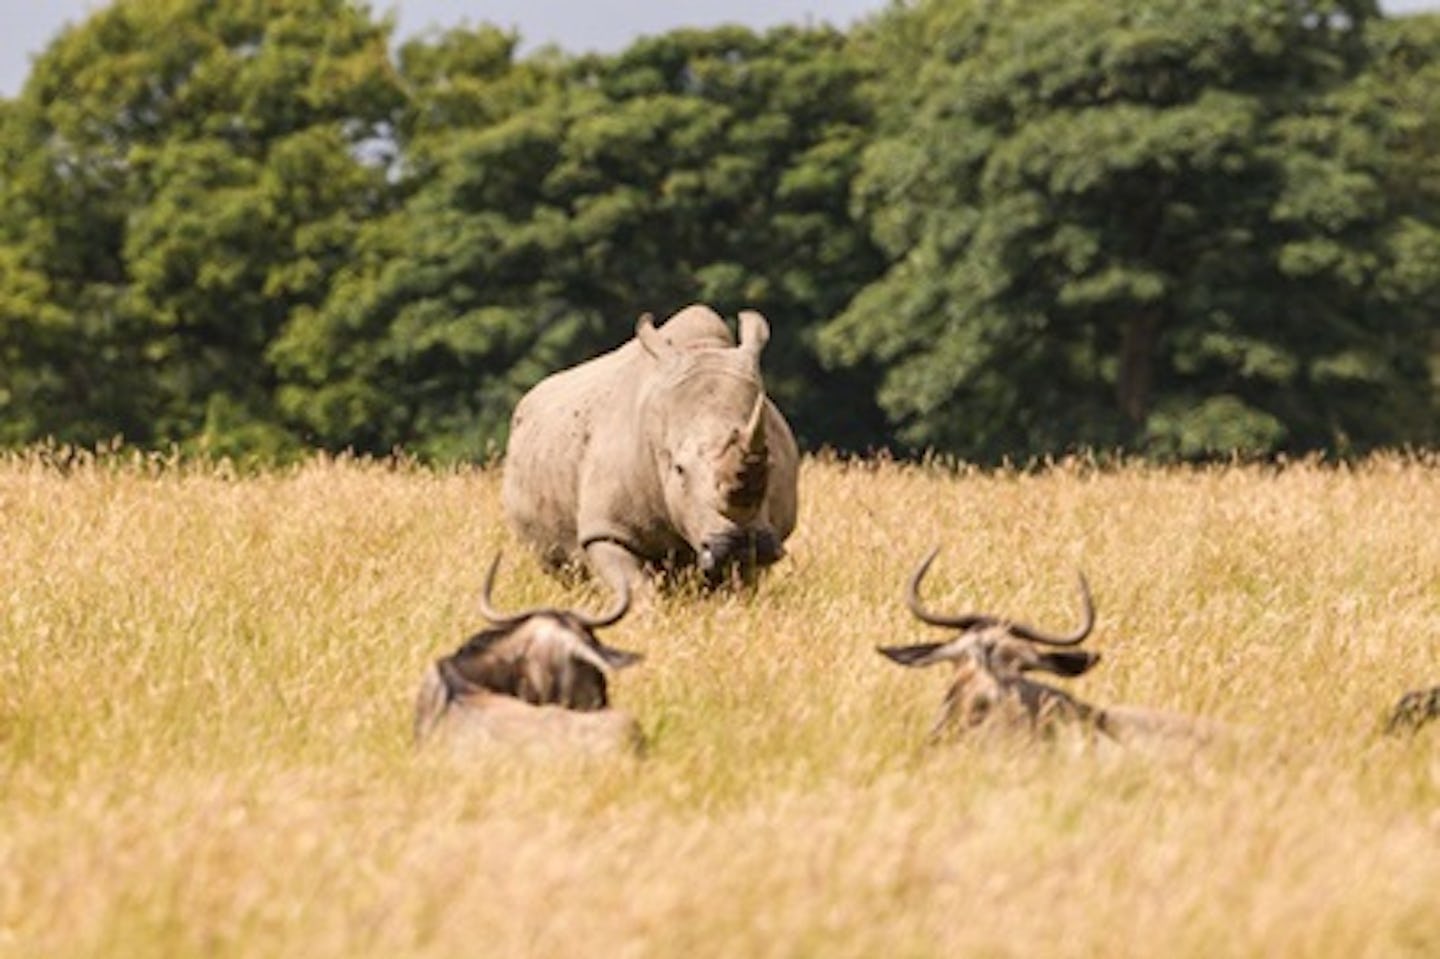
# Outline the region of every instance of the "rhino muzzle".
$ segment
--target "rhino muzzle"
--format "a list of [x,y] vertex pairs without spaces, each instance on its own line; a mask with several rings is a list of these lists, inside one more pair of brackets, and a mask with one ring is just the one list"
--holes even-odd
[[713,582],[723,578],[730,569],[738,566],[743,572],[770,565],[778,561],[784,554],[778,538],[770,530],[735,530],[706,538],[699,549],[697,558],[699,569],[705,577]]

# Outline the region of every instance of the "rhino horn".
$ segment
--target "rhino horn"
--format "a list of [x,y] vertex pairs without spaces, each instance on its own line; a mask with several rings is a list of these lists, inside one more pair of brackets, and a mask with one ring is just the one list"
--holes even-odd
[[755,404],[742,434],[743,447],[748,454],[762,454],[766,452],[765,417],[765,395],[762,390],[757,395]]
[[770,331],[768,322],[762,314],[753,310],[743,310],[738,314],[740,338],[739,348],[753,356],[758,364],[760,354],[769,339]]

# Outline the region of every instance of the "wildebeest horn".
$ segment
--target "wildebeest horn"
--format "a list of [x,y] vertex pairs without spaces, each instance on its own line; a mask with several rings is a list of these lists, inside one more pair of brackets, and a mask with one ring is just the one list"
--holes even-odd
[[762,314],[753,310],[743,310],[738,314],[740,338],[739,347],[757,358],[769,339],[770,331],[768,322]]
[[499,612],[492,604],[491,597],[495,577],[502,559],[503,551],[497,551],[484,579],[480,600],[480,611],[483,617],[496,627],[503,627],[515,625],[543,610],[538,608],[508,614]]
[[615,624],[627,613],[630,603],[629,583],[624,578],[620,576],[616,599],[609,610],[597,616],[573,611],[574,618],[587,628],[593,630],[604,628]]
[[1083,573],[1078,574],[1084,607],[1084,622],[1071,634],[1053,635],[1024,624],[1003,621],[996,617],[978,614],[950,615],[932,613],[922,607],[919,597],[919,586],[940,549],[937,545],[922,561],[912,575],[907,588],[906,601],[909,608],[921,621],[931,625],[962,629],[1002,625],[1015,637],[1053,646],[1071,646],[1082,642],[1090,633],[1094,624],[1094,608],[1088,585]]
[[1084,607],[1084,622],[1072,633],[1058,636],[1044,633],[1023,624],[1011,623],[1007,626],[1009,632],[1016,637],[1054,646],[1071,646],[1079,644],[1091,633],[1095,620],[1093,601],[1084,573],[1077,573]]
[[[552,607],[535,607],[512,613],[500,613],[492,604],[491,595],[495,578],[503,555],[503,551],[498,551],[487,572],[483,585],[480,600],[480,610],[483,617],[496,627],[512,626],[538,614],[556,614],[561,612]],[[630,602],[628,584],[622,581],[616,600],[608,611],[597,616],[570,610],[569,615],[586,628],[593,630],[609,626],[620,620],[628,610]]]
[[941,548],[937,545],[921,562],[913,572],[908,583],[906,593],[906,603],[911,612],[924,623],[936,626],[963,629],[995,625],[1000,621],[994,617],[978,614],[951,615],[934,613],[923,608],[919,595],[920,584]]

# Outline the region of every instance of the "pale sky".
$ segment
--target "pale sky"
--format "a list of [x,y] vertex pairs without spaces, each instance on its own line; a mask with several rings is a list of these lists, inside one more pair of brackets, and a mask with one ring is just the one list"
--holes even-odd
[[[522,53],[553,42],[569,52],[614,52],[622,49],[638,36],[665,32],[678,27],[738,23],[760,29],[786,22],[826,22],[846,28],[857,18],[883,9],[889,0],[604,0],[373,0],[370,7],[378,13],[394,10],[398,15],[398,32],[403,38],[434,27],[445,28],[467,23],[489,22],[521,33]],[[0,97],[17,95],[29,70],[31,57],[43,50],[65,23],[82,20],[91,12],[106,5],[105,0],[0,0]]]
[[[761,29],[784,22],[826,22],[845,28],[859,17],[882,10],[890,0],[604,0],[373,0],[371,7],[378,12],[397,11],[399,32],[403,38],[433,27],[445,28],[463,23],[489,22],[520,32],[523,53],[551,42],[570,52],[616,52],[639,36],[663,32],[680,26],[710,26],[734,22]],[[24,83],[32,56],[41,51],[66,22],[76,21],[105,4],[107,0],[0,0],[0,97],[14,96]],[[1440,0],[1382,0],[1381,7],[1391,14],[1425,9],[1440,10]]]

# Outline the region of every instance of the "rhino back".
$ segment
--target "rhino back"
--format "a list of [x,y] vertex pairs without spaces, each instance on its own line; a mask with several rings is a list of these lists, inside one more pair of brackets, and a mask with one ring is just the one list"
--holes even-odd
[[636,428],[625,423],[632,418],[644,354],[633,341],[612,352],[545,378],[522,398],[513,414],[505,461],[501,497],[506,515],[517,534],[554,562],[565,561],[578,551],[577,520],[581,505],[582,476],[596,468],[595,458],[605,459],[604,468],[610,472],[625,468],[615,462],[618,445],[608,439],[618,431]]

